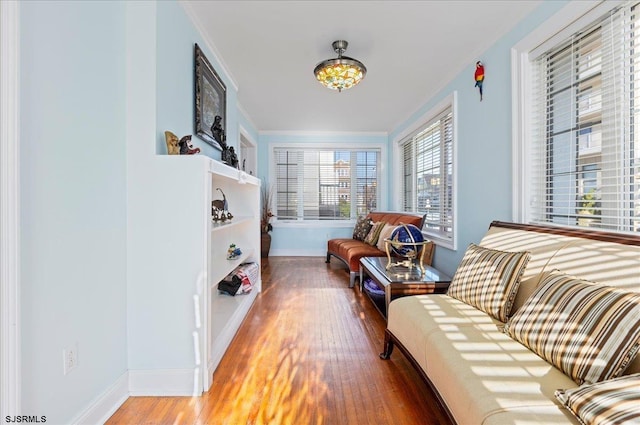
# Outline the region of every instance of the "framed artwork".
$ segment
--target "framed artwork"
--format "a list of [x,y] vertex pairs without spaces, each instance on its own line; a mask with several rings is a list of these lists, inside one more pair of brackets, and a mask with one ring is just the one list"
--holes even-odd
[[[202,51],[196,42],[195,50],[195,133],[205,141],[217,149],[222,150],[227,141],[223,140],[217,140],[212,131],[212,126],[216,116],[222,117],[218,120],[224,130],[226,127],[226,86],[215,71]],[[216,135],[220,138],[220,132]],[[222,139],[225,138],[223,134]]]

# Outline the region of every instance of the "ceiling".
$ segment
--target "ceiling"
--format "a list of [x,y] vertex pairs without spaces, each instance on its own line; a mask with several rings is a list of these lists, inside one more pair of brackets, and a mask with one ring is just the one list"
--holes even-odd
[[[468,71],[471,87],[476,62],[485,51],[542,1],[477,1],[469,0],[447,1],[217,1],[183,0],[183,5],[238,88],[238,102],[259,132],[391,132],[462,71]],[[337,39],[347,40],[349,45],[345,55],[362,61],[368,69],[366,77],[358,86],[340,93],[324,88],[315,80],[313,69],[320,61],[337,56],[330,45]],[[491,78],[491,63],[484,62],[488,78]]]

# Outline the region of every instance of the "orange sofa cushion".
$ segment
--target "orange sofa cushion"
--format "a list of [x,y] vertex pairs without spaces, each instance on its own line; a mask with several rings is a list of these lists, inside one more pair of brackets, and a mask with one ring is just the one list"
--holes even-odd
[[[342,260],[349,268],[350,272],[355,272],[359,271],[359,260],[363,257],[379,257],[386,256],[385,252],[380,250],[375,246],[370,245],[352,238],[340,238],[329,240],[327,244],[327,255],[332,255]],[[372,212],[367,215],[374,222],[383,222],[391,224],[412,224],[420,227],[423,220],[422,216],[413,214],[394,212]],[[431,253],[425,253],[425,264],[430,265]]]

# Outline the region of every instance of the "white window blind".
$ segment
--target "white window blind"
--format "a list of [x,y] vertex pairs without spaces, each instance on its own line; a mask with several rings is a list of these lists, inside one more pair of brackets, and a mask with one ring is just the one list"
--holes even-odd
[[452,106],[447,108],[420,128],[413,134],[401,141],[403,158],[402,162],[404,167],[403,178],[403,205],[405,210],[413,212],[420,212],[426,215],[423,232],[442,240],[452,241],[454,233],[453,170],[453,149],[454,131]]
[[331,220],[350,219],[376,209],[378,197],[378,175],[380,154],[379,150],[326,150],[295,148],[274,148],[275,185],[277,213],[277,220]]
[[534,111],[532,157],[532,184],[531,217],[532,221],[626,232],[640,232],[640,208],[638,186],[640,175],[640,150],[636,149],[640,133],[635,131],[636,122],[640,123],[640,37],[637,3],[627,3],[578,33],[562,44],[537,58],[534,65]]

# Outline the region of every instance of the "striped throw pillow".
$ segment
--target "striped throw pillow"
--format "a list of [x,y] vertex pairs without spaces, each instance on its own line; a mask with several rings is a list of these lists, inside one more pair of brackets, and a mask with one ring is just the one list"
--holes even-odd
[[589,282],[559,273],[552,273],[544,279],[526,302],[511,318],[505,326],[504,332],[527,347],[569,376],[578,384],[599,382],[620,376],[637,353],[640,346],[640,294],[627,292],[619,289]]
[[377,244],[376,245],[378,249],[384,252],[386,252],[387,247],[386,246],[385,239],[389,239],[392,233],[395,229],[396,225],[389,224],[385,224],[379,235]]
[[370,245],[375,246],[376,246],[380,233],[384,227],[385,226],[385,222],[377,222],[372,224],[372,226],[368,234],[364,240],[364,242]]
[[584,385],[577,388],[565,390],[556,390],[555,396],[580,422],[586,425],[597,425],[638,424],[640,420],[640,374],[635,374],[593,384]]
[[507,321],[518,288],[521,276],[530,258],[530,252],[506,252],[485,248],[474,244],[470,244],[465,254],[453,277],[447,293],[448,295],[477,308],[503,322]]

